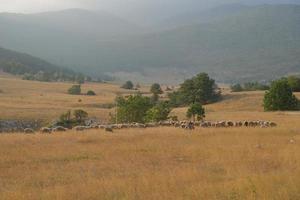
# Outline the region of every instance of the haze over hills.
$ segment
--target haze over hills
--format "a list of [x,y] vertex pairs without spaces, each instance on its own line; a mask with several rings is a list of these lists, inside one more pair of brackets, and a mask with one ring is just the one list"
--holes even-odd
[[[179,80],[198,72],[204,71],[209,73],[220,82],[256,81],[269,80],[291,73],[300,73],[300,6],[294,5],[269,5],[247,6],[239,4],[231,4],[197,12],[190,11],[161,21],[153,27],[148,27],[144,24],[136,24],[104,12],[75,9],[56,12],[23,15],[17,14],[0,14],[0,44],[5,47],[24,52],[40,57],[55,64],[86,72],[93,75],[107,73],[125,77],[124,74],[134,74],[133,79],[137,77],[144,80],[143,76],[151,76],[167,74],[174,76],[174,80],[162,80],[169,81]],[[160,80],[160,76],[155,76]]]
[[0,47],[0,71],[6,72],[10,74],[23,76],[23,79],[42,81],[77,81],[81,78],[85,78],[84,74],[77,73],[69,69],[59,67],[39,58],[32,56],[28,54],[18,52],[5,49]]

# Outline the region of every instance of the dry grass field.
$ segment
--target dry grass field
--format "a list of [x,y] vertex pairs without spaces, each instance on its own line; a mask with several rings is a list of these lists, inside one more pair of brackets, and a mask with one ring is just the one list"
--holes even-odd
[[[117,94],[121,94],[126,95],[135,92],[121,89],[119,85],[113,84],[102,84],[90,83],[82,85],[82,93],[86,93],[88,90],[92,90],[96,92],[98,96],[74,95],[67,94],[67,90],[74,84],[70,83],[51,83],[28,81],[21,80],[17,78],[13,78],[4,76],[0,77],[0,88],[3,92],[0,95],[0,119],[26,119],[30,120],[35,119],[40,119],[46,121],[50,121],[59,117],[63,113],[71,109],[84,109],[89,113],[91,117],[96,117],[107,122],[110,111],[112,110],[103,108],[108,104],[113,103]],[[141,88],[141,92],[148,92],[148,87]]]
[[[263,93],[259,92],[239,93],[233,94],[226,92],[223,101],[206,107],[208,120],[259,120],[269,120],[278,123],[278,127],[269,129],[253,128],[234,128],[206,129],[198,128],[193,131],[170,128],[139,129],[119,130],[112,133],[95,130],[77,133],[71,131],[66,133],[58,133],[51,135],[40,135],[6,134],[0,135],[0,199],[8,200],[13,199],[71,199],[122,199],[126,200],[137,199],[149,200],[166,199],[222,199],[227,200],[250,199],[287,199],[296,200],[300,198],[300,112],[284,112],[264,113],[261,106]],[[64,93],[71,84],[59,83],[42,83],[17,80],[9,78],[0,78],[0,89],[4,91],[0,96],[0,108],[1,118],[36,118],[51,119],[65,110],[73,108],[83,108],[93,115],[105,119],[109,110],[99,108],[98,104],[111,103],[114,98],[116,92],[122,92],[117,85],[103,84],[89,84],[84,86],[84,90],[91,89],[95,90],[99,95],[95,97],[77,96],[71,96]],[[184,118],[185,108],[175,110],[172,112]],[[83,99],[82,103],[78,103],[78,98]]]

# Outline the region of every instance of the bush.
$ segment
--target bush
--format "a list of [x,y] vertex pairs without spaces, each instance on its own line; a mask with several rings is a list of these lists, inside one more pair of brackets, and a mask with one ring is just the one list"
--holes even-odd
[[202,104],[206,104],[214,102],[220,99],[221,95],[220,91],[215,82],[216,81],[212,79],[205,73],[201,73],[191,79],[186,80],[183,84],[181,84],[180,88],[177,92],[171,93],[169,95],[170,101],[172,106],[181,106],[188,105],[194,103],[199,102]]
[[75,95],[80,95],[81,93],[81,85],[73,85],[70,89],[69,87],[68,94]]
[[150,122],[157,122],[165,120],[167,120],[170,112],[171,112],[171,109],[168,103],[166,102],[160,102],[149,110],[148,110],[146,114],[145,121]]
[[287,79],[285,78],[278,80],[273,82],[269,91],[266,92],[264,98],[264,110],[267,111],[281,111],[294,110],[298,110],[299,108],[299,102],[295,95],[293,95],[292,89],[289,84]]
[[200,103],[194,103],[190,105],[186,115],[187,115],[187,116],[190,120],[191,118],[195,121],[196,118],[199,122],[199,120],[203,120],[205,117],[205,110]]
[[88,97],[89,96],[95,96],[96,94],[94,91],[90,90],[87,92]]
[[88,113],[82,110],[76,110],[72,113],[70,110],[65,113],[62,114],[59,118],[59,120],[56,125],[61,126],[68,128],[71,128],[78,125],[84,125],[84,120],[88,117]]
[[131,81],[127,81],[121,88],[125,89],[132,90],[134,87],[133,83]]
[[233,92],[250,91],[264,91],[269,89],[270,87],[267,85],[261,83],[255,82],[249,82],[242,85],[238,84],[236,84],[232,85],[231,87],[231,91]]

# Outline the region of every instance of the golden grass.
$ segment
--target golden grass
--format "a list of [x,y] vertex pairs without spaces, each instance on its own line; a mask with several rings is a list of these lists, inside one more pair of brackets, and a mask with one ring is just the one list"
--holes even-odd
[[[67,90],[74,84],[70,83],[49,83],[26,81],[15,78],[0,77],[0,89],[4,92],[0,94],[0,119],[41,119],[46,121],[50,121],[56,118],[61,114],[71,109],[84,109],[89,113],[91,117],[96,117],[103,120],[108,120],[108,117],[111,110],[107,109],[101,108],[103,104],[113,103],[117,94],[124,94],[126,95],[135,92],[121,89],[119,85],[111,84],[100,84],[90,83],[82,85],[82,93],[85,93],[89,90],[94,90],[98,96],[72,95],[67,94]],[[141,88],[142,92],[148,91],[148,88]],[[81,102],[78,102],[80,98]]]
[[[127,200],[136,199],[150,200],[165,199],[250,199],[300,199],[300,112],[285,112],[263,113],[261,103],[263,92],[233,94],[227,93],[223,101],[206,107],[208,120],[219,120],[230,119],[234,120],[259,119],[278,122],[279,126],[271,129],[249,128],[238,128],[204,129],[198,128],[194,131],[189,131],[172,128],[135,129],[119,130],[109,134],[101,130],[94,130],[78,133],[71,131],[66,133],[50,135],[38,135],[6,134],[0,135],[0,199],[34,199],[122,199]],[[75,107],[83,107],[96,116],[106,117],[101,109],[87,105],[99,103],[108,103],[112,101],[116,92],[120,91],[119,87],[108,84],[96,84],[84,86],[84,90],[92,88],[101,95],[94,97],[81,96],[83,103],[78,105],[77,97],[66,95],[65,90],[71,85],[63,83],[41,83],[7,79],[0,79],[1,88],[5,93],[0,95],[0,111],[3,118],[18,116],[29,118],[39,116],[47,119],[58,114],[63,110]],[[172,111],[184,118],[185,108]]]
[[[90,131],[82,133],[69,132],[64,134],[46,135],[1,135],[0,140],[0,189],[1,199],[300,199],[300,145],[299,126],[289,127],[285,125],[274,129],[198,129],[192,132],[171,128],[163,128],[140,130],[123,130],[110,134],[100,131]],[[297,116],[289,116],[290,119],[296,121]],[[294,139],[295,143],[289,141]]]

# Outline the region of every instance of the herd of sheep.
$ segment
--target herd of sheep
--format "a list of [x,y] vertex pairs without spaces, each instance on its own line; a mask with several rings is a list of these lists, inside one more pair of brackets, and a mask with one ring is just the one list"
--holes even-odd
[[[238,127],[255,127],[266,128],[275,127],[278,125],[273,122],[257,120],[258,121],[216,121],[218,122],[204,121],[163,121],[156,123],[148,123],[144,124],[140,123],[120,124],[101,125],[97,124],[92,125],[88,126],[77,126],[72,129],[78,131],[83,131],[91,129],[102,129],[108,132],[113,132],[113,130],[118,129],[140,128],[144,128],[167,127],[173,127],[186,129],[191,130],[195,129],[195,127],[208,128],[215,128]],[[59,126],[52,128],[44,127],[40,129],[41,133],[64,132],[69,129]],[[35,131],[28,128],[23,131],[26,133],[34,133]]]

